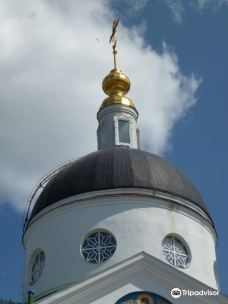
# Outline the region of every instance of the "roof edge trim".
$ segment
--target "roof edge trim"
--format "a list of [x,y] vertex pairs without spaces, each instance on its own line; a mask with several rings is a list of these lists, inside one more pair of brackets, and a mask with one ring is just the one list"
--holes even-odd
[[28,228],[36,221],[44,215],[49,212],[57,208],[62,207],[67,204],[67,205],[71,205],[78,202],[83,202],[89,200],[108,197],[110,196],[114,197],[118,197],[123,196],[123,197],[130,196],[144,197],[157,198],[169,202],[173,203],[186,208],[196,213],[206,221],[211,227],[215,236],[215,241],[217,245],[217,234],[214,223],[209,214],[199,205],[195,202],[189,201],[191,200],[176,195],[176,194],[165,192],[164,190],[156,189],[152,190],[143,188],[115,188],[113,189],[109,189],[93,191],[85,193],[79,194],[74,195],[63,199],[52,204],[43,209],[31,218],[30,218],[22,236],[22,242],[24,246],[24,237]]

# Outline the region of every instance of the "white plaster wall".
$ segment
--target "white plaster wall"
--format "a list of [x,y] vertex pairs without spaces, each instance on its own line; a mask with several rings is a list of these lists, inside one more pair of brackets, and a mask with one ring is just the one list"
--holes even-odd
[[[216,280],[214,275],[213,266],[215,259],[215,241],[211,232],[203,222],[203,220],[191,211],[182,207],[156,199],[135,197],[108,197],[100,199],[92,199],[85,202],[77,202],[54,209],[43,215],[30,226],[25,234],[24,241],[26,251],[25,292],[32,287],[28,285],[29,275],[29,261],[34,250],[38,248],[43,249],[46,255],[46,264],[40,280],[31,288],[35,289],[36,296],[56,288],[72,283],[82,281],[91,275],[109,267],[139,252],[143,251],[162,260],[166,263],[161,250],[161,242],[167,234],[174,233],[181,236],[187,243],[191,251],[191,262],[188,268],[180,270],[201,281],[207,285],[216,288]],[[117,241],[117,248],[113,257],[102,264],[90,264],[83,259],[80,252],[81,241],[88,232],[99,228],[105,229],[113,233]]]
[[103,109],[98,112],[98,121],[99,123],[97,132],[98,148],[99,149],[111,148],[119,145],[117,123],[115,123],[116,118],[125,118],[130,119],[130,144],[126,146],[133,148],[138,148],[137,131],[137,115],[136,111],[131,108],[126,107],[119,105],[109,105]]

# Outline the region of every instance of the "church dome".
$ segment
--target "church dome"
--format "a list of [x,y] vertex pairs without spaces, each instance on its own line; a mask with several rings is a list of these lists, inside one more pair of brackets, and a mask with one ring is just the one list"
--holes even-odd
[[177,196],[191,202],[202,209],[208,214],[207,209],[200,195],[196,189],[186,177],[171,164],[163,158],[142,150],[136,149],[132,149],[121,147],[104,149],[91,153],[71,163],[65,167],[51,179],[41,193],[36,202],[32,211],[31,218],[42,210],[56,202],[68,197],[79,194],[100,190],[119,188],[138,188],[156,190]]

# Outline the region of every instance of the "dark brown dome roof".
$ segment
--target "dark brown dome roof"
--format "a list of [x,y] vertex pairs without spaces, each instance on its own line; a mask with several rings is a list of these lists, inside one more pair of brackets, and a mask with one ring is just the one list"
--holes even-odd
[[43,190],[36,202],[32,211],[31,218],[43,209],[60,200],[74,195],[98,190],[118,188],[133,187],[148,189],[159,190],[168,193],[173,194],[178,197],[187,199],[200,207],[208,213],[207,209],[200,195],[196,189],[186,177],[165,159],[147,152],[137,149],[119,147],[117,148],[100,150],[89,154],[71,163],[52,178]]

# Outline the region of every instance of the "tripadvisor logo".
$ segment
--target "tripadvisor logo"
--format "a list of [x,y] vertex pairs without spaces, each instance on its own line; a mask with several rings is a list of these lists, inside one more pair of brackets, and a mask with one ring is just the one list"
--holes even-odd
[[182,293],[181,289],[177,288],[173,288],[171,291],[171,295],[173,298],[177,298],[181,297]]
[[182,296],[212,296],[216,296],[218,295],[218,291],[216,290],[198,290],[192,291],[194,290],[188,290],[182,289],[182,290],[178,288],[173,288],[171,291],[171,296],[174,298],[180,298]]

